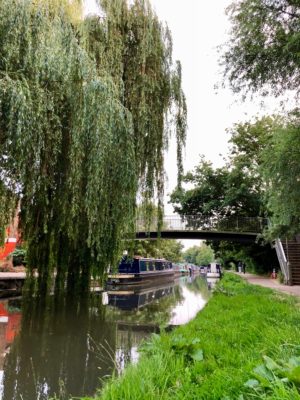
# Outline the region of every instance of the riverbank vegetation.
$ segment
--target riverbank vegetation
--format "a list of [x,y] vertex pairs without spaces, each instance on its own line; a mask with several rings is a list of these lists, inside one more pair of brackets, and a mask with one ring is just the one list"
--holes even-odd
[[186,325],[178,328],[172,332],[154,336],[142,346],[140,359],[137,365],[130,365],[121,376],[110,379],[95,398],[99,400],[124,400],[189,399],[222,400],[271,399],[300,399],[300,349],[299,345],[300,323],[299,302],[295,297],[283,295],[269,289],[250,285],[234,274],[226,273],[216,290],[214,295],[205,308],[195,319]]

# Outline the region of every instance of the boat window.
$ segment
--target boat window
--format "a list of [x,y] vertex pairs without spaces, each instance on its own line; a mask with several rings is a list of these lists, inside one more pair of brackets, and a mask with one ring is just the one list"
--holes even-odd
[[147,266],[145,261],[140,261],[140,271],[146,271],[147,270]]
[[156,261],[155,264],[155,269],[156,271],[160,270],[160,262]]

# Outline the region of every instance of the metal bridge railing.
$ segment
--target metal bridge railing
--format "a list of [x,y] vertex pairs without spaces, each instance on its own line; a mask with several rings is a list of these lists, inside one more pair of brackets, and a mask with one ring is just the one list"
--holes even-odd
[[289,263],[286,257],[285,251],[284,251],[281,240],[279,238],[275,239],[274,245],[279,263],[282,272],[284,277],[284,284],[288,284],[287,285],[291,284],[291,272]]
[[[224,232],[234,232],[257,233],[261,233],[268,223],[267,218],[255,217],[216,217],[188,216],[182,217],[178,215],[164,216],[162,223],[161,231],[201,231]],[[136,232],[149,232],[158,230],[158,221],[155,217],[150,223],[140,217],[136,222]]]

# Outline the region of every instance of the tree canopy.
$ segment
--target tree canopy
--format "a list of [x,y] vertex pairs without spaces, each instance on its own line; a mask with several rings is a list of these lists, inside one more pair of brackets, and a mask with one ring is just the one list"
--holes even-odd
[[186,262],[194,264],[199,266],[204,265],[202,266],[207,265],[214,261],[214,253],[211,247],[205,244],[206,243],[202,243],[198,246],[193,246],[187,249],[183,254],[183,256]]
[[144,257],[159,258],[164,258],[170,261],[174,262],[178,262],[182,261],[182,254],[183,246],[181,242],[175,240],[163,239],[158,240],[146,240],[134,241],[134,246],[132,251],[134,255],[139,255]]
[[3,0],[0,4],[0,131],[0,179],[1,215],[7,215],[14,207],[17,200],[21,198],[21,231],[28,248],[28,263],[31,268],[38,268],[40,282],[45,282],[53,268],[57,268],[58,283],[66,273],[74,279],[81,274],[103,273],[109,264],[115,263],[122,238],[133,229],[136,197],[139,191],[147,201],[157,195],[160,205],[162,201],[164,174],[163,159],[169,136],[170,124],[175,121],[178,146],[179,172],[181,168],[181,150],[185,140],[186,120],[185,100],[181,88],[180,64],[173,66],[171,37],[168,29],[163,27],[152,10],[148,1],[136,0],[130,3],[125,0],[100,1],[104,17],[90,17],[83,21],[80,12],[80,1],[55,0]]
[[264,93],[271,92],[278,94],[287,89],[292,89],[299,93],[300,75],[300,59],[299,55],[300,41],[299,31],[300,27],[300,6],[298,1],[290,0],[235,0],[227,10],[232,24],[230,39],[227,44],[222,60],[225,75],[229,80],[234,91],[248,90],[255,91],[262,89]]
[[184,183],[194,186],[190,189],[177,189],[172,193],[171,198],[175,211],[182,215],[204,216],[221,218],[235,215],[251,217],[263,216],[266,211],[263,198],[264,188],[260,171],[263,161],[263,150],[268,148],[275,127],[280,126],[280,117],[265,117],[249,122],[235,124],[229,131],[231,135],[229,142],[230,146],[229,153],[223,167],[216,168],[203,157],[193,171],[187,173],[183,178]]
[[264,162],[261,170],[263,178],[266,183],[266,197],[267,207],[270,211],[270,218],[272,223],[270,229],[270,234],[272,237],[291,236],[300,233],[300,135],[299,112],[290,115],[285,125],[275,130],[269,145],[263,152],[263,158]]
[[[238,91],[272,93],[276,95],[284,93],[287,89],[295,91],[297,102],[300,85],[300,60],[299,56],[300,40],[300,2],[289,0],[235,0],[228,9],[232,25],[230,38],[221,60],[224,65],[224,73],[234,90]],[[269,143],[264,152],[259,152],[261,161],[260,178],[264,185],[266,195],[265,204],[272,222],[271,236],[286,235],[292,235],[300,231],[299,214],[300,205],[299,196],[300,189],[299,176],[299,110],[297,109],[281,119],[280,123],[272,128],[269,135]]]
[[[266,200],[268,189],[273,185],[267,183],[264,168],[272,165],[265,159],[268,153],[270,158],[274,157],[274,152],[270,151],[275,131],[284,126],[284,121],[282,117],[270,116],[243,123],[237,123],[229,131],[231,135],[229,153],[225,159],[225,166],[217,168],[202,157],[199,163],[192,172],[187,173],[183,178],[183,183],[192,184],[192,188],[177,189],[172,193],[171,198],[175,211],[184,216],[190,215],[209,218],[213,217],[217,222],[221,222],[223,218],[234,216],[255,217],[270,217],[272,212]],[[235,261],[242,260],[249,266],[258,268],[262,266],[271,270],[275,262],[270,246],[263,246],[257,243],[248,245],[228,242],[209,242],[216,256],[224,264],[235,257]]]

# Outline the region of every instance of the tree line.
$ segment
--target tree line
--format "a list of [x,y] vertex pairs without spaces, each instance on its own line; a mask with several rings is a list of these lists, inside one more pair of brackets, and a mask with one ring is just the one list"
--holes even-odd
[[[268,217],[270,224],[264,239],[271,240],[278,237],[291,237],[300,232],[300,115],[297,106],[297,98],[299,93],[300,65],[299,51],[300,45],[300,5],[296,2],[288,0],[271,1],[261,0],[235,0],[226,11],[231,21],[230,39],[224,47],[220,62],[223,67],[225,84],[229,84],[233,91],[245,96],[290,94],[296,104],[295,109],[275,115],[271,115],[253,119],[245,123],[236,123],[230,130],[230,151],[225,157],[225,167],[214,168],[211,162],[203,157],[193,171],[187,173],[184,178],[184,182],[192,184],[194,188],[186,190],[178,188],[173,192],[171,198],[175,211],[182,215],[203,215],[221,218],[235,215]],[[243,258],[255,266],[268,264],[270,268],[275,261],[269,251],[265,251],[256,244],[248,247],[227,243],[214,244],[214,248],[225,260]]]

